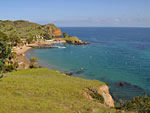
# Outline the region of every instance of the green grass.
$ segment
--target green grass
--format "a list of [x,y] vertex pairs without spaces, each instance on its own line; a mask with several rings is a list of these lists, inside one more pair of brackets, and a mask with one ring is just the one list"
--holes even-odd
[[95,101],[91,100],[86,97],[85,97],[83,93],[85,88],[89,88],[101,86],[102,85],[106,83],[94,80],[88,80],[75,77],[68,77],[70,76],[63,75],[58,72],[57,72],[43,68],[40,69],[30,69],[18,71],[6,74],[4,78],[0,81],[0,113],[92,113],[102,113],[108,113],[109,111],[114,112],[114,110],[107,108],[104,107]]

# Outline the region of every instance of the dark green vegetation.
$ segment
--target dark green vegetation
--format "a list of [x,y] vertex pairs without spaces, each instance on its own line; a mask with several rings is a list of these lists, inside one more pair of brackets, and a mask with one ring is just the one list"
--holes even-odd
[[141,113],[150,113],[150,96],[145,95],[143,96],[138,96],[133,98],[132,100],[128,101],[125,102],[120,104],[116,105],[116,109],[129,111],[133,111]]
[[77,37],[74,37],[66,34],[68,33],[64,32],[63,35],[63,36],[65,40],[68,44],[80,45],[85,44],[91,44],[89,42],[85,42],[81,40]]
[[79,78],[67,76],[54,71],[43,68],[38,68],[36,69],[30,69],[13,72],[6,74],[2,80],[1,78],[0,85],[0,112],[11,113],[80,113],[107,113],[112,112],[110,113],[115,113],[115,110],[102,106],[101,104],[96,101],[87,98],[84,94],[85,88],[95,88],[105,84],[105,83],[99,81],[93,80],[87,80]]
[[3,76],[2,73],[9,72],[17,69],[18,65],[19,64],[15,61],[16,55],[16,53],[15,52],[11,52],[11,47],[18,44],[20,40],[19,40],[14,37],[14,39],[10,37],[9,37],[5,34],[1,32],[0,33],[0,72],[1,76],[0,74],[1,78]]
[[[0,41],[0,74],[4,72],[2,71],[6,70],[4,69],[5,67],[5,63],[7,59],[8,59],[10,54],[11,54],[11,49],[5,41]],[[1,76],[2,76],[2,75],[1,74]]]
[[94,99],[99,101],[100,103],[104,104],[104,100],[103,96],[98,93],[96,89],[90,88],[88,88],[89,92],[88,92],[90,96]]
[[51,32],[50,33],[50,28],[52,28],[54,30],[58,29],[54,24],[50,24],[42,25],[26,21],[22,20],[14,21],[5,20],[7,21],[0,21],[0,31],[5,33],[6,35],[10,36],[14,34],[18,37],[24,38],[27,37],[29,38],[30,36],[31,38],[37,35],[43,36],[47,36],[51,37],[53,36]]
[[[9,36],[4,33],[0,31],[0,41],[4,41],[8,43],[11,47],[16,46],[21,43],[21,39],[14,34],[10,34],[10,36]],[[1,30],[1,29],[0,28],[0,30]]]
[[67,37],[67,33],[65,31],[63,34],[64,39],[65,38]]
[[5,34],[1,32],[0,33],[0,75],[1,73],[0,77],[4,76],[2,74],[2,73],[7,72],[9,72],[16,69],[18,65],[17,62],[14,61],[15,57],[16,57],[16,53],[12,52],[11,51],[11,46],[15,44],[13,43],[17,43],[15,42],[17,41],[13,40]]
[[66,36],[65,39],[67,43],[74,44],[78,43],[80,41],[81,42],[83,42],[79,40],[79,38],[71,36]]
[[38,60],[37,58],[33,57],[30,59],[30,68],[37,68]]

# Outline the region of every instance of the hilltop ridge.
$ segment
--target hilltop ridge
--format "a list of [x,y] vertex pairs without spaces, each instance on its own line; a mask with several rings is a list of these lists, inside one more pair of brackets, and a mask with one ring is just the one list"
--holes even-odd
[[62,32],[61,31],[58,27],[53,24],[48,24],[42,25],[35,23],[23,20],[19,20],[15,21],[6,20],[4,21],[0,20],[0,31],[3,32],[8,35],[14,34],[18,36],[19,37],[32,37],[38,35],[42,36],[47,35],[45,36],[49,35],[50,37],[54,36],[58,37],[62,36]]

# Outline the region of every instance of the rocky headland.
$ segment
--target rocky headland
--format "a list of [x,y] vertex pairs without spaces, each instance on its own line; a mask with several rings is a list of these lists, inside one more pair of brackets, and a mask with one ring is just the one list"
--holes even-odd
[[91,43],[89,42],[85,42],[81,40],[77,37],[70,36],[66,36],[68,37],[65,37],[66,43],[70,44],[79,45],[86,45]]

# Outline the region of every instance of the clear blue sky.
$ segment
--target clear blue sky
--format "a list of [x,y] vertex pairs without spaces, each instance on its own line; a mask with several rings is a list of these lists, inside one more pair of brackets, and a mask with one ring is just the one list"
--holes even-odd
[[150,27],[150,0],[1,0],[0,3],[0,20],[26,20],[41,23],[39,24],[53,23],[59,26],[98,26],[96,27],[103,26],[113,26],[117,27],[117,26],[121,27],[125,26],[144,27]]

